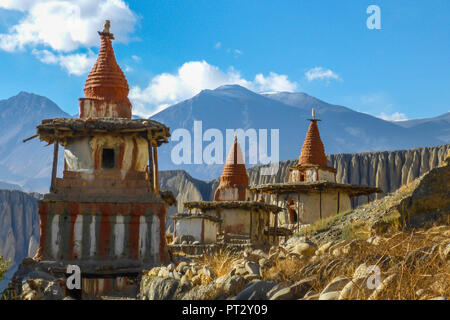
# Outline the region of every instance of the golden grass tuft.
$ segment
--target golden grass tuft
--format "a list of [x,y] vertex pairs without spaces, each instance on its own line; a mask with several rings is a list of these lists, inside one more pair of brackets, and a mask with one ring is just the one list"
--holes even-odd
[[203,254],[200,259],[199,263],[208,267],[212,272],[215,278],[218,278],[229,273],[231,270],[234,262],[239,259],[239,255],[235,252],[230,250],[225,249],[221,249],[221,250],[212,254]]

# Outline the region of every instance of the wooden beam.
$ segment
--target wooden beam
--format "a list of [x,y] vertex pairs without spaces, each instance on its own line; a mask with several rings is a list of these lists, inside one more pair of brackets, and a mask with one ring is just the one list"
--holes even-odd
[[301,194],[297,193],[297,232],[299,232],[299,228],[300,216],[300,195]]
[[52,169],[52,174],[50,191],[55,193],[56,181],[57,168],[58,158],[59,143],[58,139],[55,139],[54,144],[53,162]]
[[38,135],[34,135],[30,137],[23,140],[23,144],[24,143],[37,137],[38,137]]
[[148,139],[148,150],[149,162],[148,166],[149,170],[149,179],[152,190],[153,191],[155,191],[154,186],[154,173],[153,169],[154,171],[153,165],[154,167],[153,160],[153,155],[152,144],[150,139]]
[[157,151],[157,146],[153,147],[154,163],[154,191],[157,193],[159,193],[159,189],[158,172],[158,168]]

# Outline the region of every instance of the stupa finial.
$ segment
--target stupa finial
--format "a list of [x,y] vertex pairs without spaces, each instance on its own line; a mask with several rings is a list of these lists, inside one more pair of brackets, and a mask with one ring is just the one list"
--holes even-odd
[[110,20],[105,20],[104,27],[102,32],[105,33],[110,33]]

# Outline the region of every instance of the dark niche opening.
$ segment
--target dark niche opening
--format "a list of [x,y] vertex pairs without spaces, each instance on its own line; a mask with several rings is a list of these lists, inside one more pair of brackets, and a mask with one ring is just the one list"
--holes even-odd
[[112,149],[104,148],[102,154],[102,168],[105,169],[111,169],[115,168],[115,153],[114,149]]

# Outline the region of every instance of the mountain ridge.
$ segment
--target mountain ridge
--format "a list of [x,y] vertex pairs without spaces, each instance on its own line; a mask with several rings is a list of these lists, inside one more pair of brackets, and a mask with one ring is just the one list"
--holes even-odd
[[[385,120],[341,106],[330,104],[321,100],[303,93],[283,93],[258,94],[237,85],[226,85],[213,90],[204,90],[192,98],[173,105],[154,115],[150,118],[164,123],[173,129],[178,128],[187,129],[193,138],[193,122],[202,119],[203,132],[209,128],[214,128],[220,130],[224,137],[226,129],[279,129],[280,160],[292,159],[298,157],[307,129],[308,122],[304,120],[310,117],[312,107],[316,108],[316,116],[322,120],[319,128],[325,147],[326,153],[330,154],[339,153],[350,153],[405,149],[438,145],[450,142],[444,127],[438,132],[426,128],[419,130],[413,126],[407,128]],[[219,175],[222,165],[196,165],[190,164],[172,165],[170,151],[177,144],[171,144],[168,148],[163,146],[160,155],[162,170],[184,169],[197,178],[207,180]],[[228,151],[224,147],[223,154]],[[246,155],[247,150],[243,150]]]

